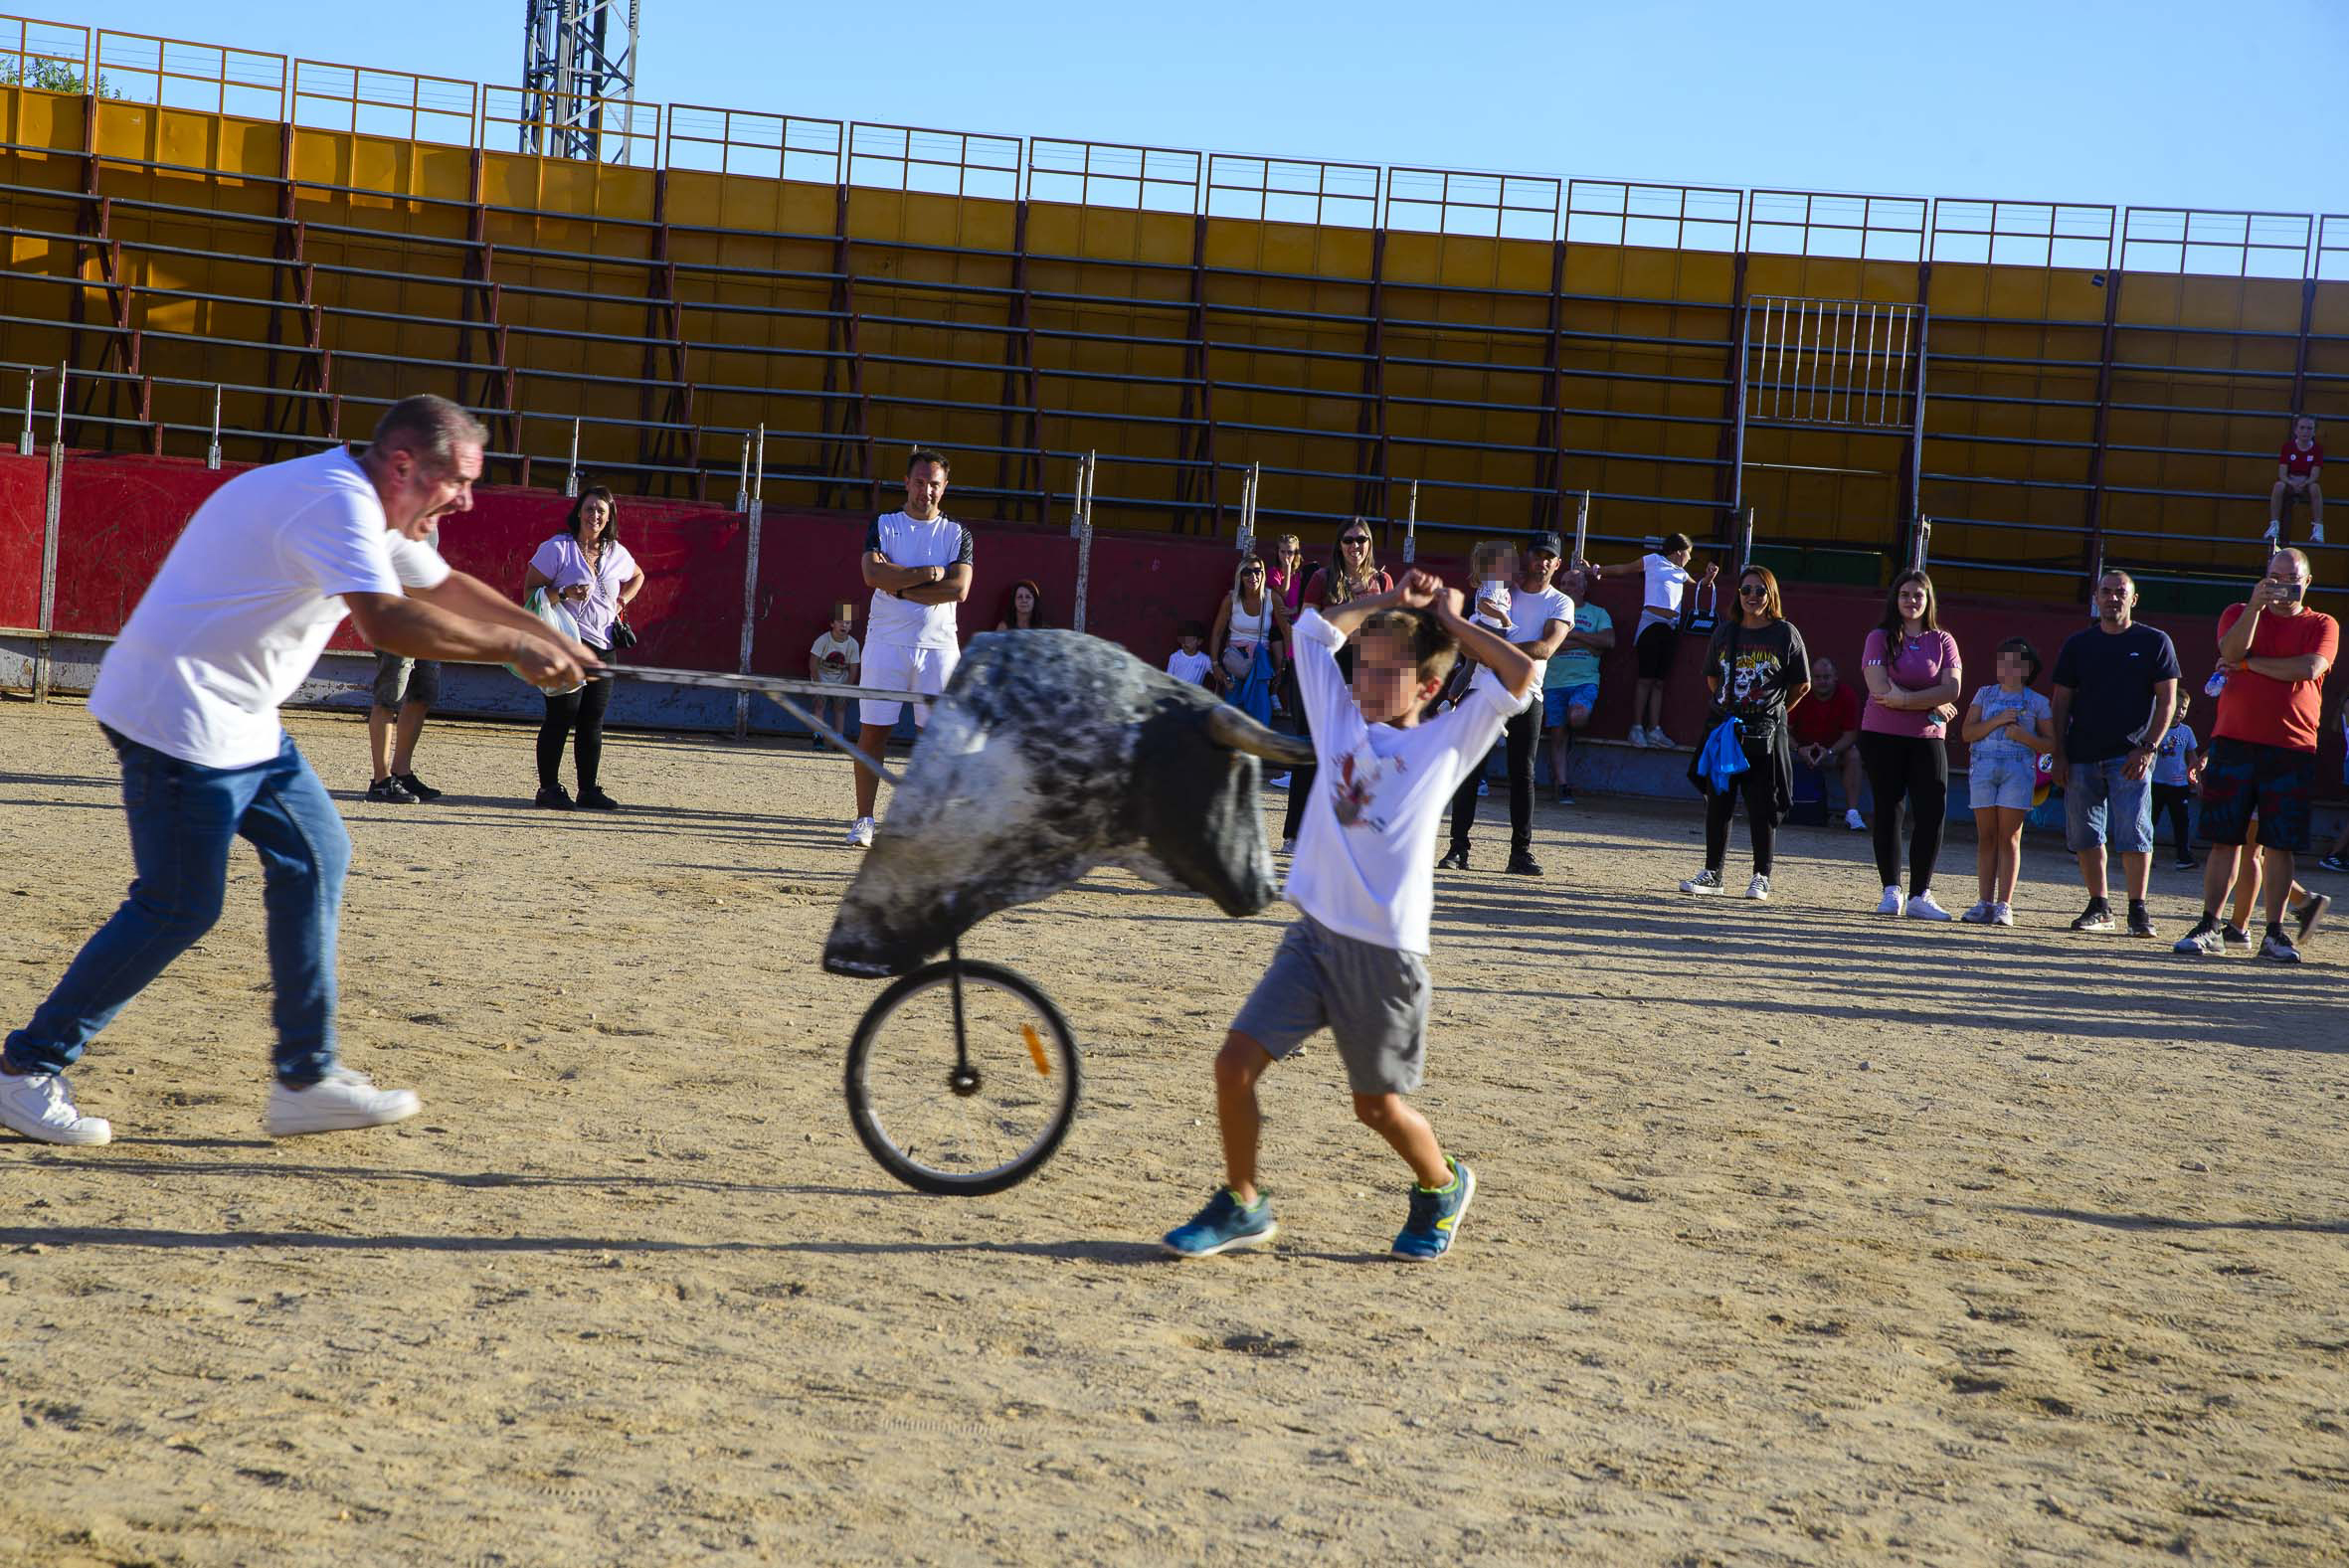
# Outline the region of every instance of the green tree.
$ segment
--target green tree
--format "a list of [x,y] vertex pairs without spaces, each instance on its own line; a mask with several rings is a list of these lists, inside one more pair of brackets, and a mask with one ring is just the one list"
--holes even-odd
[[[49,59],[0,60],[0,86],[27,86],[53,92],[81,95],[91,91],[89,83],[80,70],[66,62]],[[123,94],[100,76],[94,95],[107,98],[120,98]]]

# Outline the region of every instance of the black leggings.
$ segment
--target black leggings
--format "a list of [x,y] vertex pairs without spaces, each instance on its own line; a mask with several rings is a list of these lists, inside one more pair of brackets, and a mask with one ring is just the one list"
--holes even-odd
[[1942,738],[1897,736],[1863,730],[1858,745],[1874,798],[1873,839],[1881,886],[1899,884],[1898,816],[1902,798],[1908,799],[1912,821],[1908,848],[1909,888],[1912,898],[1928,890],[1943,840],[1948,786],[1946,750]]
[[600,765],[604,720],[614,682],[609,675],[592,680],[579,690],[560,696],[549,694],[545,697],[547,711],[537,738],[536,755],[540,786],[549,790],[560,787],[559,773],[566,741],[576,728],[575,750],[579,790],[583,794],[596,788]]
[[1766,876],[1772,872],[1776,818],[1776,770],[1769,748],[1747,749],[1748,768],[1736,777],[1727,790],[1707,791],[1706,867],[1719,872],[1725,859],[1731,819],[1740,794],[1745,801],[1754,873]]
[[2152,784],[2153,808],[2157,822],[2161,816],[2167,815],[2172,827],[2177,857],[2183,860],[2191,857],[2190,812],[2191,786],[2183,784]]
[[[1530,853],[1534,768],[1543,717],[1543,705],[1537,699],[1508,721],[1504,729],[1508,767],[1513,853]],[[1450,847],[1465,854],[1476,814],[1478,785],[1485,776],[1486,758],[1480,758],[1457,789],[1450,810]]]

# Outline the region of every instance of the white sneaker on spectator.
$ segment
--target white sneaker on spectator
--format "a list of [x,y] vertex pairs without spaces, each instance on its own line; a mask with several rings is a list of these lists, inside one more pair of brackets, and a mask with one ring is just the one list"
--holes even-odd
[[71,1100],[70,1086],[62,1073],[0,1075],[0,1124],[27,1137],[44,1142],[80,1145],[95,1145],[110,1142],[111,1129],[107,1120],[82,1116]]
[[2308,541],[2309,543],[2320,545],[2325,543],[2323,526],[2319,523],[2312,525]]
[[1744,896],[1747,900],[1760,901],[1768,901],[1770,888],[1769,878],[1766,874],[1754,873],[1749,881]]
[[1860,812],[1855,808],[1847,808],[1844,820],[1847,828],[1854,831],[1866,831],[1868,825]]
[[870,847],[874,840],[875,828],[875,819],[870,816],[858,816],[852,823],[845,840],[849,847]]
[[2262,537],[2263,541],[2271,545],[2278,540],[2280,529],[2280,520],[2271,518]]
[[1876,912],[1881,915],[1897,917],[1902,913],[1903,901],[1899,888],[1896,886],[1887,886]]
[[280,1083],[272,1085],[267,1116],[267,1132],[275,1137],[368,1128],[400,1122],[419,1113],[421,1102],[411,1090],[378,1090],[365,1075],[337,1066],[316,1084],[296,1091]]
[[1643,726],[1636,724],[1630,728],[1627,738],[1628,744],[1635,748],[1644,748],[1648,745],[1647,732]]
[[1720,871],[1708,868],[1679,884],[1680,891],[1687,894],[1706,896],[1717,896],[1725,892]]
[[1991,924],[1998,926],[2012,928],[2015,924],[2015,919],[2010,904],[2006,902],[1998,902],[1992,906]]
[[1673,749],[1678,745],[1659,726],[1649,729],[1647,736],[1647,745],[1652,749]]
[[1989,901],[1979,901],[1958,917],[1962,923],[1984,925],[1992,923],[1995,906]]
[[1906,900],[1904,911],[1905,918],[1933,921],[1949,921],[1953,917],[1935,901],[1929,889]]

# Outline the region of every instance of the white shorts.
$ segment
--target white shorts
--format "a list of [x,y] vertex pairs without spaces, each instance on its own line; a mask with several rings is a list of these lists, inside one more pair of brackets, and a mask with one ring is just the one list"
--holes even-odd
[[[875,642],[866,644],[862,660],[860,684],[871,688],[918,692],[933,697],[943,692],[959,662],[960,650],[956,647],[911,647]],[[895,726],[904,702],[859,699],[859,718],[862,725]],[[914,704],[916,728],[926,727],[930,704]]]

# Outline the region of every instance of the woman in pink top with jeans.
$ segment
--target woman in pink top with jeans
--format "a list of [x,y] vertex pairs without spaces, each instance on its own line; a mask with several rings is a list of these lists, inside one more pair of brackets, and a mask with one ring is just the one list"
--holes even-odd
[[[1866,638],[1862,667],[1868,689],[1858,746],[1875,801],[1874,848],[1884,890],[1879,914],[1943,921],[1953,918],[1931,898],[1931,878],[1943,840],[1948,779],[1943,725],[1957,714],[1955,703],[1962,690],[1962,666],[1956,641],[1936,626],[1936,599],[1928,575],[1910,570],[1894,579],[1882,623]],[[1910,805],[1909,896],[1902,901],[1899,883],[1898,813],[1903,797]]]

